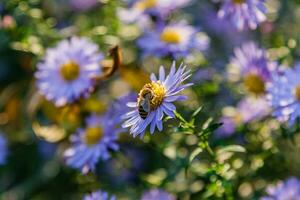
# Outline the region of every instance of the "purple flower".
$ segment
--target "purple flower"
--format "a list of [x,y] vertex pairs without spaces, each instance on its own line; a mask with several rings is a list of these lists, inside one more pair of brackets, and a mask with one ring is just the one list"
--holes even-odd
[[264,97],[248,97],[239,102],[238,107],[238,112],[241,114],[243,122],[246,123],[253,122],[251,121],[259,120],[267,116],[270,112],[270,108],[267,101]]
[[216,132],[216,137],[221,138],[226,138],[232,136],[235,132],[237,126],[240,121],[239,120],[238,115],[236,116],[223,116],[220,120],[221,124],[222,122],[223,124]]
[[278,185],[273,186],[269,186],[267,189],[267,196],[261,197],[260,200],[299,200],[300,198],[300,183],[299,179],[295,178],[296,177],[292,177],[283,182],[282,181],[277,184]]
[[254,42],[249,42],[244,44],[239,48],[234,49],[234,57],[231,58],[231,64],[230,62],[231,67],[230,71],[231,75],[236,75],[240,76],[243,81],[246,90],[256,95],[260,95],[265,93],[265,88],[266,82],[270,80],[271,76],[271,71],[274,69],[275,65],[267,60],[267,56],[265,50],[259,48]]
[[149,124],[151,134],[154,133],[156,126],[160,132],[163,128],[162,122],[164,114],[165,114],[171,117],[175,116],[174,112],[176,108],[173,102],[182,100],[186,100],[186,96],[179,95],[179,92],[192,85],[192,83],[184,84],[182,83],[190,77],[190,70],[186,70],[186,66],[181,65],[176,72],[176,63],[174,62],[171,68],[169,75],[165,76],[165,71],[163,66],[160,67],[158,80],[154,74],[151,74],[151,83],[145,84],[139,93],[139,98],[138,96],[137,102],[131,102],[126,105],[134,109],[123,116],[126,120],[123,124],[124,128],[130,127],[130,134],[133,134],[134,137],[141,134],[142,138],[146,129]]
[[131,102],[137,99],[137,94],[133,92],[126,93],[128,94],[123,95],[117,99],[117,100],[112,103],[107,112],[108,117],[113,118],[114,118],[115,122],[120,124],[123,120],[123,115],[130,111],[130,108],[126,106],[123,105],[125,105],[129,102]]
[[99,52],[97,45],[84,38],[73,37],[69,40],[65,40],[61,42],[55,47],[47,50],[44,61],[38,64],[38,70],[35,75],[37,79],[37,86],[39,90],[49,101],[53,101],[56,106],[62,106],[68,103],[71,103],[77,100],[81,97],[88,97],[94,88],[94,84],[93,77],[98,76],[102,73],[100,62],[103,56]]
[[172,195],[160,189],[153,189],[143,193],[141,200],[175,200],[175,197]]
[[141,20],[142,19],[149,18],[150,16],[154,16],[158,18],[158,19],[162,19],[166,18],[169,14],[175,10],[183,7],[187,5],[191,0],[175,0],[177,1],[171,0],[125,0],[125,2],[129,5],[129,9],[120,9],[118,12],[119,16],[121,20],[127,23],[137,22]]
[[106,160],[110,157],[109,150],[118,150],[119,147],[116,141],[120,132],[122,132],[122,128],[117,128],[118,122],[114,117],[114,113],[106,113],[105,115],[101,116],[94,114],[86,119],[87,129],[78,129],[77,134],[70,137],[73,144],[70,148],[65,151],[65,156],[67,165],[79,169],[84,173],[86,173],[91,170],[94,171],[96,165],[99,159]]
[[197,50],[202,51],[207,49],[209,41],[208,37],[204,33],[200,33],[195,30],[194,27],[181,23],[171,24],[155,30],[154,31],[150,30],[146,30],[144,34],[139,38],[137,43],[142,52],[144,56],[150,56],[162,57],[170,55],[174,58],[182,57],[187,55],[193,50]]
[[98,190],[98,191],[90,193],[90,194],[84,196],[83,200],[116,200],[116,197],[115,196],[111,196],[106,192]]
[[270,112],[270,108],[267,101],[264,97],[258,97],[250,96],[243,99],[238,103],[237,108],[230,108],[224,109],[224,115],[220,120],[223,124],[219,130],[218,128],[217,135],[219,137],[230,137],[234,132],[237,126],[241,124],[259,120],[267,116]]
[[89,10],[90,9],[97,5],[100,2],[97,0],[68,0],[70,1],[70,5],[75,9],[81,11]]
[[294,125],[295,121],[300,115],[300,78],[299,80],[300,72],[300,64],[297,64],[294,69],[286,69],[285,71],[281,72],[274,73],[274,75],[272,78],[272,82],[269,84],[267,89],[268,93],[267,97],[269,102],[273,109],[273,115],[283,122],[287,121],[290,125]]
[[262,22],[266,19],[265,12],[266,14],[265,0],[224,0],[224,2],[221,8],[218,13],[218,17],[225,19],[230,20],[233,25],[239,30],[244,30],[249,28],[252,29],[256,29],[258,24]]
[[6,163],[6,160],[8,152],[7,141],[5,137],[1,134],[0,137],[0,165],[2,165]]

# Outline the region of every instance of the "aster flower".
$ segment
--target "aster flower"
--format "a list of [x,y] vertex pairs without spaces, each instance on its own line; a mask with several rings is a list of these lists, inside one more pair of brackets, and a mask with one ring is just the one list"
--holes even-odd
[[300,198],[300,183],[299,179],[295,178],[296,177],[292,177],[283,182],[282,181],[277,184],[278,185],[273,186],[269,186],[267,189],[267,196],[261,197],[260,200],[299,200]]
[[121,96],[111,104],[107,112],[109,116],[107,117],[113,118],[117,124],[121,124],[121,123],[123,120],[122,115],[130,111],[130,108],[126,106],[123,105],[125,105],[129,102],[131,102],[137,99],[137,94],[133,92],[130,92],[126,94]]
[[172,195],[162,190],[158,189],[151,189],[153,190],[146,191],[142,196],[141,200],[175,200],[175,197]]
[[270,80],[271,76],[271,71],[275,69],[275,64],[268,61],[267,56],[265,50],[259,48],[254,42],[249,42],[244,44],[239,48],[234,49],[234,57],[231,58],[230,68],[229,74],[235,79],[237,78],[233,76],[239,76],[240,76],[243,81],[245,89],[251,93],[257,95],[261,95],[265,93],[265,87],[266,83]]
[[249,123],[251,122],[260,120],[265,117],[270,113],[270,108],[267,101],[265,97],[258,97],[248,96],[240,101],[237,106],[236,108],[227,108],[223,110],[224,114],[220,121],[224,124],[217,131],[217,136],[220,137],[230,137],[234,132],[237,126],[244,123]]
[[272,81],[268,86],[267,90],[268,94],[267,97],[269,102],[273,109],[273,115],[283,122],[288,122],[292,126],[300,115],[300,78],[299,80],[300,72],[300,63],[298,63],[294,69],[286,69],[285,71],[274,73]]
[[6,163],[7,153],[8,155],[7,143],[6,138],[2,135],[0,135],[0,165],[2,165]]
[[172,12],[177,9],[181,8],[187,5],[191,0],[175,0],[177,1],[169,0],[125,0],[125,2],[129,5],[129,9],[121,9],[117,12],[121,20],[127,23],[137,22],[138,21],[145,18],[150,18],[148,17],[153,16],[155,17],[159,20],[161,20],[165,18]]
[[162,120],[165,113],[168,117],[173,117],[175,116],[174,112],[176,108],[173,103],[173,102],[182,100],[186,100],[186,96],[180,95],[179,96],[179,92],[192,85],[192,83],[184,84],[182,83],[190,77],[190,70],[186,70],[186,66],[181,65],[176,72],[176,63],[174,62],[171,68],[169,75],[165,76],[165,71],[163,66],[160,67],[159,74],[159,79],[153,74],[151,74],[151,83],[145,84],[139,93],[139,98],[138,96],[137,102],[131,102],[126,105],[134,109],[123,116],[126,120],[123,125],[124,129],[130,127],[130,132],[134,137],[141,134],[142,138],[146,129],[149,124],[151,134],[154,133],[156,126],[160,132],[163,128]]
[[65,155],[67,165],[79,169],[84,173],[86,173],[91,170],[93,171],[96,165],[99,160],[107,160],[110,156],[109,150],[117,151],[119,147],[116,141],[120,132],[122,132],[122,128],[117,128],[118,120],[112,117],[115,113],[107,113],[102,116],[100,116],[93,114],[86,119],[87,128],[83,129],[81,128],[77,130],[77,134],[71,137],[72,147],[66,150]]
[[84,196],[83,200],[116,200],[116,197],[115,196],[111,196],[106,192],[102,191],[98,190],[100,191],[93,192],[89,194]]
[[256,29],[258,24],[259,24],[265,20],[266,18],[265,14],[266,14],[265,0],[224,0],[224,2],[221,8],[218,13],[218,16],[221,18],[230,20],[235,27],[239,30],[244,30],[248,28],[252,29]]
[[56,106],[62,106],[68,103],[72,103],[73,102],[81,97],[88,97],[91,92],[94,88],[94,82],[93,77],[101,75],[102,71],[100,67],[100,62],[103,56],[99,53],[97,45],[84,38],[73,37],[69,40],[65,40],[59,43],[56,47],[48,49],[45,56],[44,61],[38,64],[38,70],[35,75],[37,79],[37,86],[41,94],[43,94],[49,101],[53,101]]
[[69,0],[70,5],[75,9],[81,11],[89,10],[90,9],[97,5],[100,2],[96,0]]
[[194,27],[181,23],[171,24],[157,29],[153,31],[149,30],[146,30],[144,35],[139,38],[137,43],[142,52],[144,56],[150,56],[150,55],[158,57],[163,57],[169,55],[176,58],[188,55],[192,50],[197,50],[202,51],[207,49],[209,41],[208,37],[204,33],[200,33],[195,30]]

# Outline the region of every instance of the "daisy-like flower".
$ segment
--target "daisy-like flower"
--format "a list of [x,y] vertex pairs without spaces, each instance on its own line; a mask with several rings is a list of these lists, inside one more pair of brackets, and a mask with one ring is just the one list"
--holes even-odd
[[146,191],[142,196],[141,200],[175,200],[175,197],[172,195],[160,189],[151,189],[153,190]]
[[162,27],[152,31],[147,30],[144,35],[139,38],[137,43],[141,50],[144,56],[150,56],[162,57],[170,55],[174,58],[176,58],[188,55],[192,50],[197,50],[202,51],[208,48],[209,41],[208,37],[203,33],[198,32],[191,26],[187,25],[183,23],[176,23],[178,24],[173,24]]
[[224,0],[223,4],[221,8],[218,13],[218,16],[221,18],[230,20],[233,25],[239,30],[244,30],[249,28],[252,29],[256,29],[258,24],[262,23],[266,18],[266,13],[265,0]]
[[71,103],[77,100],[81,97],[88,97],[91,92],[93,91],[95,82],[94,83],[93,77],[98,76],[102,74],[100,63],[103,57],[99,50],[97,45],[84,38],[73,37],[69,40],[65,40],[59,43],[56,47],[48,49],[45,56],[44,61],[38,64],[38,70],[35,75],[37,79],[37,86],[41,94],[43,94],[49,101],[53,101],[56,106],[62,106],[68,103]]
[[148,18],[151,16],[153,16],[159,19],[163,19],[167,17],[171,12],[175,10],[183,7],[187,5],[192,0],[175,0],[177,1],[171,0],[125,0],[125,2],[129,5],[129,9],[121,9],[117,12],[121,20],[127,23],[131,23],[136,22],[142,19],[143,18]]
[[186,100],[186,96],[180,95],[179,92],[192,85],[192,83],[184,84],[182,83],[190,77],[190,70],[186,70],[186,66],[181,65],[176,72],[176,63],[174,62],[171,68],[169,75],[165,76],[165,71],[163,66],[160,67],[158,79],[154,74],[151,74],[151,83],[146,83],[140,91],[137,102],[131,102],[126,105],[132,108],[133,110],[125,114],[123,118],[128,119],[123,123],[123,127],[126,128],[130,127],[130,134],[133,134],[133,136],[141,135],[142,138],[146,129],[149,124],[151,134],[154,133],[156,126],[160,132],[163,128],[162,119],[165,114],[173,118],[175,116],[174,112],[176,108],[173,102],[182,100]]
[[265,117],[269,114],[271,110],[265,97],[258,97],[248,96],[240,101],[235,109],[230,107],[226,108],[223,110],[224,114],[220,121],[223,123],[223,127],[222,125],[221,128],[217,130],[217,136],[220,137],[227,137],[231,136],[234,132],[237,126],[238,126],[244,123],[248,123],[259,120]]
[[112,195],[110,195],[106,192],[99,190],[100,191],[93,192],[89,194],[84,196],[83,200],[116,200],[116,197]]
[[244,84],[245,89],[249,92],[256,95],[261,95],[265,93],[265,89],[266,83],[270,80],[271,76],[271,71],[274,70],[275,65],[268,60],[265,50],[259,48],[256,44],[252,42],[248,42],[241,46],[242,47],[234,49],[234,58],[232,56],[229,70],[229,74],[232,79],[242,79]]
[[272,81],[268,86],[267,90],[268,94],[267,97],[269,102],[273,109],[273,115],[278,118],[281,122],[288,122],[292,126],[300,115],[300,78],[299,80],[300,72],[300,63],[298,63],[294,69],[286,69],[285,71],[274,73],[274,76],[272,77]]
[[6,160],[8,152],[7,146],[7,142],[6,138],[2,135],[0,135],[0,165],[2,165],[6,163]]
[[86,121],[87,128],[83,129],[78,129],[77,134],[71,137],[72,145],[73,146],[65,151],[66,164],[74,168],[81,169],[82,173],[86,173],[90,171],[94,171],[96,165],[99,159],[106,160],[110,157],[109,149],[116,151],[119,147],[116,141],[118,138],[119,133],[121,133],[123,129],[116,127],[119,123],[114,116],[115,116],[115,113],[109,113],[109,112],[101,116],[94,114],[87,118]]
[[273,186],[269,186],[266,191],[267,195],[268,196],[261,197],[260,200],[299,200],[300,198],[300,183],[299,179],[295,178],[296,177],[292,177],[283,182],[281,180],[277,185]]

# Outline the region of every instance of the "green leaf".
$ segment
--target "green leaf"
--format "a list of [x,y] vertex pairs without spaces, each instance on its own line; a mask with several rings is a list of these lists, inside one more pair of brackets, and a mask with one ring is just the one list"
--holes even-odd
[[203,149],[199,147],[194,150],[193,151],[190,155],[189,160],[189,162],[192,162],[195,158],[197,156],[202,152],[203,152]]
[[195,111],[194,112],[192,115],[193,118],[197,116],[201,111],[203,108],[203,106],[201,106]]
[[200,132],[199,135],[205,135],[209,133],[211,133],[218,129],[219,127],[223,125],[223,123],[213,123],[215,124],[211,124],[205,129]]
[[185,119],[181,116],[181,114],[176,111],[174,111],[175,117],[181,121],[182,122],[187,123]]
[[243,147],[239,145],[228,145],[230,146],[226,146],[218,150],[218,154],[220,154],[228,152],[239,152],[243,153],[246,152],[246,149]]
[[210,119],[209,117],[203,125],[202,128],[203,130],[208,128],[211,123],[213,120],[214,119],[210,117]]

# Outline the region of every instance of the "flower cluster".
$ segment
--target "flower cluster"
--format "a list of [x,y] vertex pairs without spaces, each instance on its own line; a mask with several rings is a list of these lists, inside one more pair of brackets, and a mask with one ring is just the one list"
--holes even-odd
[[299,0],[282,1],[278,0],[72,0],[63,1],[15,0],[0,2],[0,173],[0,199],[68,199],[101,200],[133,199],[146,200],[250,199],[273,200],[300,200],[299,142],[300,138],[300,63],[296,62],[300,55],[298,44],[300,20],[299,15]]

